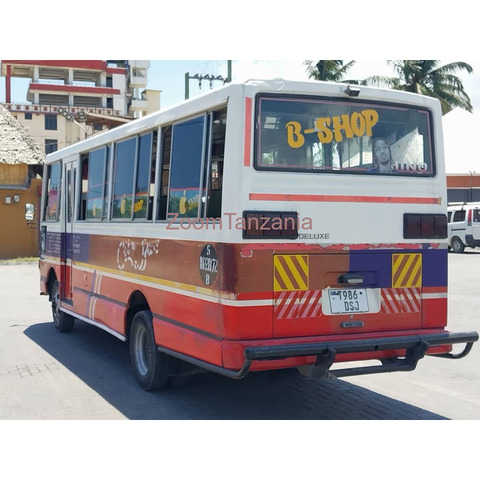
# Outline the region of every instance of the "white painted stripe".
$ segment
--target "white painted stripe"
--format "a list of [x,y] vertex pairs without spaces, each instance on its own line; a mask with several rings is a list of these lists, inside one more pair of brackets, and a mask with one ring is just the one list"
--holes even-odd
[[88,318],[71,311],[60,306],[60,310],[80,320],[100,328],[104,330],[118,338],[123,341],[126,341],[126,337],[107,326],[94,320]]
[[423,300],[427,300],[444,298],[448,298],[448,293],[446,292],[440,292],[438,293],[422,293],[421,297]]

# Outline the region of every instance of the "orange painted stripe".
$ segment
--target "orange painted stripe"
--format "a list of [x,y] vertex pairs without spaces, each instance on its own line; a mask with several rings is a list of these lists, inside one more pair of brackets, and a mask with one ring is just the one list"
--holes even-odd
[[250,155],[251,149],[252,122],[252,98],[246,96],[245,103],[245,126],[244,149],[244,166],[249,167],[251,163]]
[[438,197],[402,197],[380,196],[337,195],[317,195],[295,194],[278,194],[256,193],[249,193],[249,200],[272,201],[286,201],[309,202],[336,202],[359,203],[389,203],[412,204],[440,204],[442,198]]

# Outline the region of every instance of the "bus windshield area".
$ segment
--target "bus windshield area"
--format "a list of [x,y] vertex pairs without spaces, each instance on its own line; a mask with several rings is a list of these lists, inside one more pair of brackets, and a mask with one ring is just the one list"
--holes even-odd
[[397,106],[374,103],[292,97],[261,96],[257,100],[257,116],[259,123],[256,133],[256,168],[262,170],[310,171],[366,174],[423,176],[434,176],[430,115],[428,111],[417,107]]

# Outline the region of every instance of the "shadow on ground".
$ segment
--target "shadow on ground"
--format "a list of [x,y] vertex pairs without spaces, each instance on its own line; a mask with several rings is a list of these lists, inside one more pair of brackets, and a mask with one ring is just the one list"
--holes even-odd
[[36,324],[24,330],[27,336],[129,419],[193,420],[197,419],[224,420],[296,420],[415,419],[446,419],[439,415],[341,380],[315,381],[300,376],[296,370],[251,373],[242,380],[237,381],[213,374],[198,375],[186,386],[166,389],[156,392],[145,392],[137,385],[130,366],[128,346],[102,330],[82,322],[76,322],[74,330],[67,334],[59,334],[51,323]]

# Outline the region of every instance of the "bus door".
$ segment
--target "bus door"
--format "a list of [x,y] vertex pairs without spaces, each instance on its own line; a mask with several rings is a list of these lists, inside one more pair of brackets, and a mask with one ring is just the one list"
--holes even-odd
[[72,302],[72,278],[73,272],[72,268],[73,246],[73,233],[74,211],[76,176],[76,169],[72,163],[65,163],[64,167],[65,189],[65,214],[62,223],[62,236],[61,269],[62,301]]

